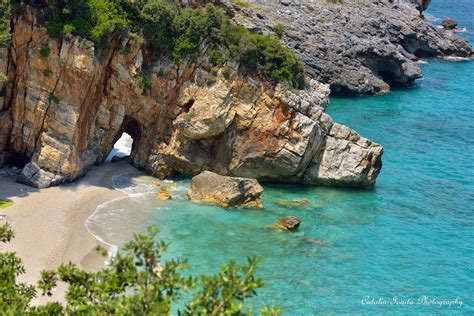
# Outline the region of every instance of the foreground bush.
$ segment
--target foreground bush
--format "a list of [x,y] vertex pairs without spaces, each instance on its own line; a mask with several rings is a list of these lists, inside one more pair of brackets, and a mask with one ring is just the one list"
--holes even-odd
[[[186,292],[193,296],[190,302],[179,304],[175,309],[181,315],[236,315],[251,314],[251,310],[244,307],[244,300],[257,294],[255,290],[262,286],[262,281],[254,276],[257,262],[255,258],[249,258],[247,264],[240,267],[233,262],[222,267],[219,273],[213,276],[185,277],[179,273],[186,267],[186,261],[172,260],[160,265],[161,257],[168,245],[157,238],[157,229],[151,226],[146,234],[135,235],[133,240],[123,246],[107,267],[97,272],[87,272],[72,263],[62,265],[56,270],[42,272],[42,277],[37,287],[43,295],[49,295],[59,280],[67,283],[66,302],[62,304],[57,302],[39,306],[31,306],[31,301],[38,291],[34,286],[18,283],[17,277],[26,272],[20,260],[13,252],[0,252],[0,309],[4,314],[18,315],[27,314],[66,315],[86,314],[95,315],[169,315],[173,304]],[[0,225],[0,243],[8,242],[14,237],[10,225]],[[261,313],[265,315],[279,315],[279,310],[266,308]],[[104,250],[98,249],[105,255]]]

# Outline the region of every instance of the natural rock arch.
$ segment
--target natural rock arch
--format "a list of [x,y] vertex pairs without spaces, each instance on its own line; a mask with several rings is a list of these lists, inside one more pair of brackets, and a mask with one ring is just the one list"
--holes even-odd
[[[232,73],[225,75],[223,68],[213,72],[205,56],[200,56],[197,61],[178,65],[167,59],[146,63],[146,48],[130,39],[114,40],[108,50],[99,57],[91,43],[78,37],[55,39],[50,38],[45,27],[38,23],[34,9],[29,6],[22,18],[15,21],[11,50],[16,53],[9,56],[9,75],[7,108],[0,113],[0,122],[7,120],[11,123],[0,126],[0,135],[7,134],[7,142],[0,141],[0,151],[5,152],[12,148],[25,154],[30,160],[21,173],[21,180],[31,186],[42,188],[74,180],[86,173],[91,166],[103,163],[121,133],[128,132],[133,138],[132,161],[135,167],[142,169],[160,178],[164,178],[176,171],[194,175],[208,169],[222,175],[243,176],[277,182],[292,182],[320,185],[355,186],[369,188],[373,186],[381,165],[382,147],[362,137],[349,128],[333,122],[330,116],[324,113],[328,102],[329,87],[309,79],[304,90],[293,90],[281,85],[242,75],[235,65],[227,65]],[[36,51],[47,44],[51,52],[48,57],[41,56]],[[143,75],[150,84],[146,88],[139,84]],[[46,67],[50,69],[49,76],[42,75]],[[123,46],[127,47],[127,54],[120,53]]]

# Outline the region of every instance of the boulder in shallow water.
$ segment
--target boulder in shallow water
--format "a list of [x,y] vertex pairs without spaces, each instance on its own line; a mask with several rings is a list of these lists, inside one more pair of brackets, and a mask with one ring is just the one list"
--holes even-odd
[[172,199],[172,195],[171,194],[166,187],[160,187],[156,194],[157,198],[163,201]]
[[223,176],[209,171],[205,171],[192,178],[191,186],[188,191],[188,198],[191,200],[195,200],[218,205],[223,207],[238,206],[262,208],[261,194],[263,190],[262,186],[255,179],[236,177]]
[[454,19],[450,18],[447,18],[442,21],[442,23],[443,27],[448,30],[453,30],[457,27],[457,23]]
[[298,228],[300,225],[301,221],[298,217],[294,216],[286,216],[278,221],[272,226],[275,228],[276,228],[293,231],[298,229]]

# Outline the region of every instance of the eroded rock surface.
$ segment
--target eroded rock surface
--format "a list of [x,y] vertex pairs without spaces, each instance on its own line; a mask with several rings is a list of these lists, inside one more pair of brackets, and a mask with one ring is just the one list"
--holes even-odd
[[[22,181],[36,187],[45,187],[71,181],[83,175],[92,165],[102,163],[124,131],[134,138],[130,160],[138,168],[144,169],[159,178],[165,178],[176,172],[194,175],[209,170],[222,175],[253,178],[264,181],[372,187],[381,167],[382,147],[360,136],[349,128],[334,123],[325,112],[330,91],[329,86],[309,79],[305,90],[294,90],[284,86],[241,75],[237,65],[228,64],[225,76],[222,69],[212,72],[205,56],[177,65],[165,59],[152,63],[143,47],[130,39],[116,39],[110,43],[110,48],[99,54],[91,43],[79,37],[52,39],[37,18],[34,10],[29,6],[24,15],[13,22],[14,30],[10,48],[0,51],[2,62],[0,66],[7,76],[0,102],[0,167],[6,162],[13,164],[27,164],[22,172]],[[39,53],[40,48],[49,48],[48,57]]]
[[414,0],[383,1],[377,0],[362,1],[358,0],[345,0],[339,4],[324,0],[305,1],[295,0],[266,1],[262,0],[247,0],[245,6],[233,0],[221,0],[233,15],[236,22],[256,31],[264,33],[276,32],[278,24],[284,29],[282,40],[285,45],[295,51],[305,65],[307,74],[312,78],[324,83],[330,84],[332,92],[336,94],[374,94],[387,91],[393,86],[406,86],[422,75],[417,62],[419,58],[450,56],[467,57],[472,55],[472,49],[466,41],[458,37],[452,31],[438,28],[420,17]]
[[205,171],[200,174],[192,178],[191,185],[187,194],[189,199],[212,204],[216,204],[224,207],[235,206],[251,207],[262,208],[261,193],[262,195],[263,190],[262,186],[254,179],[235,177],[222,176],[212,172]]

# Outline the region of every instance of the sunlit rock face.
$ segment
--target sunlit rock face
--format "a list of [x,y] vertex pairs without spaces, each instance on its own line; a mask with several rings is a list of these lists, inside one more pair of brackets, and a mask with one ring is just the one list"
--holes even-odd
[[13,22],[14,28],[10,47],[0,51],[1,62],[0,67],[7,75],[0,104],[0,165],[7,163],[25,164],[21,178],[23,182],[36,187],[46,187],[73,180],[86,173],[91,166],[104,161],[115,143],[124,132],[133,138],[131,160],[134,165],[162,179],[176,172],[192,175],[208,170],[224,175],[256,178],[264,181],[369,187],[373,186],[381,167],[382,147],[362,137],[347,127],[337,124],[324,112],[328,104],[329,86],[309,79],[305,90],[294,90],[284,86],[241,75],[234,64],[216,71],[209,66],[204,55],[196,61],[176,65],[165,59],[155,63],[149,62],[149,53],[131,39],[113,40],[106,51],[98,53],[90,42],[76,37],[60,39],[50,39],[45,28],[37,21],[34,9],[28,7],[24,15]]

